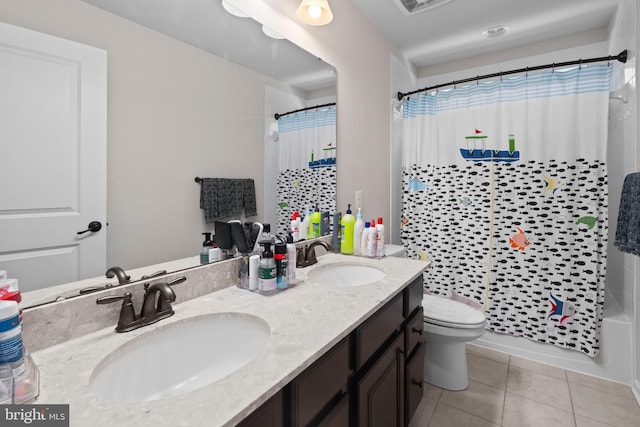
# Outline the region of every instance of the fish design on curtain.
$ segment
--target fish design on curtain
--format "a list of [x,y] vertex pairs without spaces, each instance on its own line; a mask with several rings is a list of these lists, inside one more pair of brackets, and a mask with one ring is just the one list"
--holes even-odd
[[450,296],[453,290],[484,305],[488,329],[580,351],[590,356],[598,355],[599,331],[603,315],[608,220],[606,155],[608,96],[611,66],[604,64],[561,71],[556,70],[411,97],[404,105],[402,238],[410,256],[433,261],[425,274],[425,288],[435,294]]
[[285,236],[290,229],[292,214],[296,211],[303,215],[305,209],[314,209],[316,204],[321,211],[336,212],[336,195],[337,182],[336,165],[336,107],[330,107],[321,109],[305,111],[281,117],[278,121],[279,139],[278,143],[279,173],[277,179],[277,196],[278,204],[275,208],[277,221],[275,229],[276,234]]

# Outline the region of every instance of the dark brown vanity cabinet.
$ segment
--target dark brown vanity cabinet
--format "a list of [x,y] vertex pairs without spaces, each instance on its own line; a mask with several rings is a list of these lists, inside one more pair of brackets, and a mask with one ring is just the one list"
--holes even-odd
[[[341,427],[357,426],[382,427],[405,427],[409,422],[422,398],[423,364],[425,346],[423,336],[422,277],[419,277],[291,382],[283,390],[253,413],[239,425],[243,427],[272,426],[296,427],[301,426]],[[261,424],[251,423],[263,419]],[[279,420],[280,424],[272,423]]]
[[283,392],[279,390],[279,392],[253,412],[246,418],[236,425],[239,427],[283,427]]

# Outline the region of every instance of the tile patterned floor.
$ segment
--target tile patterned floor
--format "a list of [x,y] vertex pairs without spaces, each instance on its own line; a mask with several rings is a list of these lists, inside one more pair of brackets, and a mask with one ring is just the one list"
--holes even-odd
[[411,422],[410,427],[621,427],[640,427],[640,407],[636,401],[629,386],[569,371],[521,358],[471,345],[467,345],[468,372],[470,385],[466,390],[455,392],[441,389],[425,383],[424,396]]

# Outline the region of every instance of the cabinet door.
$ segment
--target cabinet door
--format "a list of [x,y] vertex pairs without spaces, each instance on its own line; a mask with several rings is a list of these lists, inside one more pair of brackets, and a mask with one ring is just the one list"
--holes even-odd
[[347,386],[350,374],[349,365],[349,340],[345,338],[295,379],[288,387],[288,393],[291,404],[291,412],[290,417],[293,426],[307,426],[328,410],[337,401],[339,396],[347,392]]
[[282,392],[280,391],[237,425],[239,427],[283,427],[283,405]]
[[371,427],[390,427],[395,426],[404,427],[404,350],[404,333],[399,333],[391,345],[374,364],[371,368],[357,383],[357,401],[358,405],[357,412],[358,417],[357,425]]
[[405,419],[406,425],[408,425],[419,404],[423,397],[423,386],[425,347],[425,343],[421,342],[415,352],[407,362],[406,367],[406,383],[405,396],[406,400],[405,405]]
[[318,427],[349,427],[349,397],[347,393],[338,404],[331,411],[318,425]]

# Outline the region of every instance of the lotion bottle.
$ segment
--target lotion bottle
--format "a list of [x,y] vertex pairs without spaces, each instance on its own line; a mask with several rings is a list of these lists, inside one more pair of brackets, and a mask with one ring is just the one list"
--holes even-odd
[[305,215],[301,223],[300,228],[300,240],[307,239],[309,238],[310,228],[310,221],[311,213],[309,209],[306,209]]
[[354,233],[353,242],[354,248],[354,254],[359,256],[363,255],[361,248],[361,239],[365,224],[362,218],[361,208],[358,208],[358,212],[356,216],[356,221],[354,227]]
[[365,226],[361,235],[360,244],[360,251],[362,256],[366,256],[367,250],[369,234],[370,223],[366,220],[365,225]]
[[299,212],[295,211],[292,215],[291,224],[291,230],[290,230],[292,235],[293,241],[297,241],[300,240],[300,224],[301,224]]
[[385,235],[385,227],[383,224],[383,218],[379,216],[377,220],[376,231],[376,257],[385,257],[385,249],[384,245]]
[[352,215],[351,204],[349,204],[345,214],[341,220],[341,243],[340,247],[341,253],[346,254],[354,254],[354,227],[356,220],[355,216]]
[[371,257],[376,257],[376,239],[377,233],[375,220],[370,221],[370,226],[368,230],[367,243],[366,252],[366,256]]

